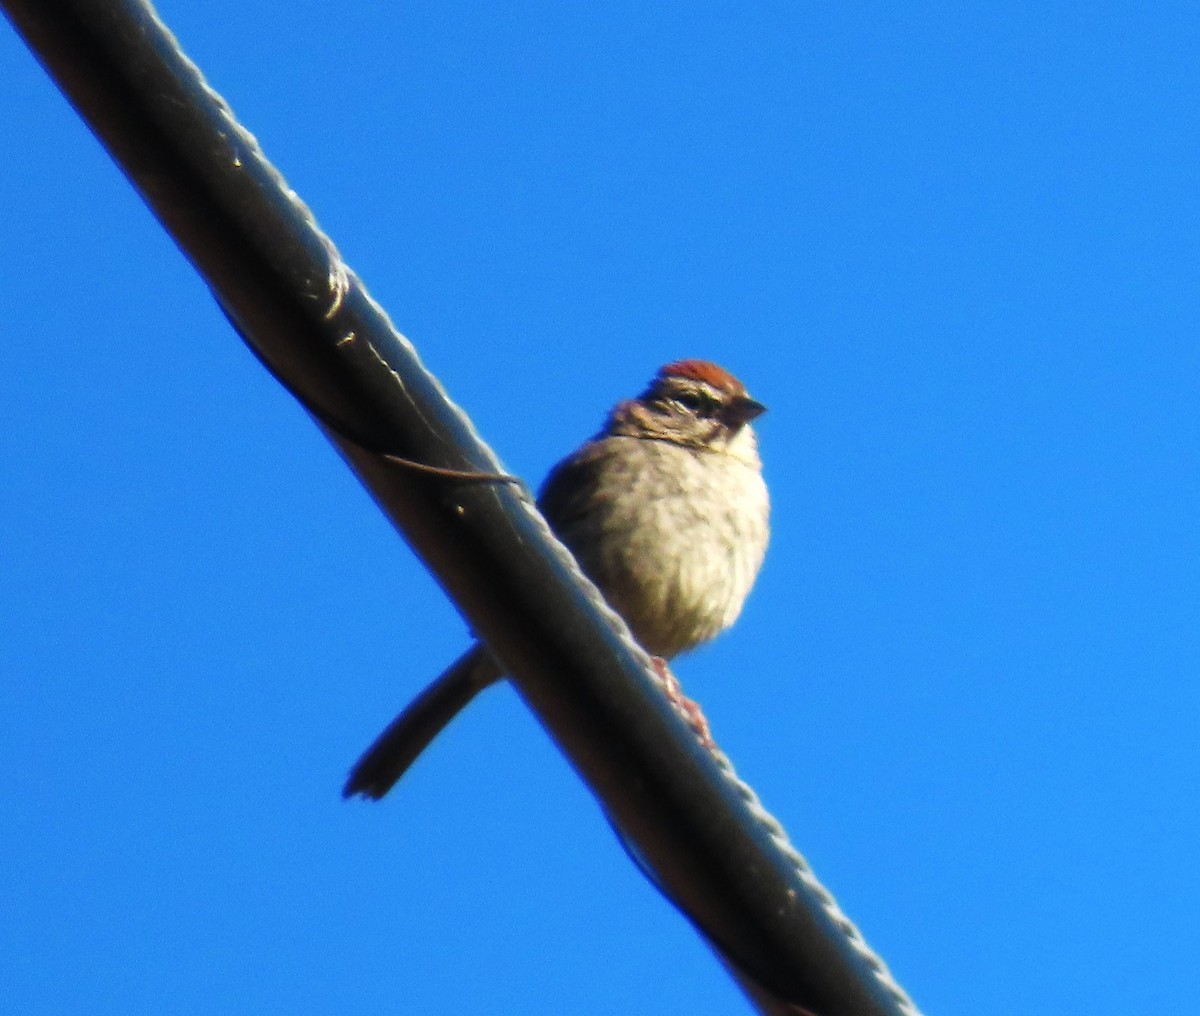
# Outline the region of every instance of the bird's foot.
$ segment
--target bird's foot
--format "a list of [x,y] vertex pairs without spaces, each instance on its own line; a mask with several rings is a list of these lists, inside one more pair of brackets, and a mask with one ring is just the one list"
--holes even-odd
[[654,670],[662,680],[664,692],[668,700],[683,716],[696,735],[702,746],[711,751],[716,748],[708,722],[699,704],[684,694],[680,682],[670,669],[665,659],[653,655],[651,659]]

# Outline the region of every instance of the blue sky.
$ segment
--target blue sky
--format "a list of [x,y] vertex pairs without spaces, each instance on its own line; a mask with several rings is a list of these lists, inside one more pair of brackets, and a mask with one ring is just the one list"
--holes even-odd
[[[736,630],[677,666],[728,753],[926,1013],[1113,1014],[1186,1011],[1197,982],[1200,572],[1199,13],[1189,4],[907,5],[505,4],[324,5],[169,1],[159,10],[508,466],[534,481],[663,362],[688,355],[718,359],[772,409],[759,427],[774,500],[774,539],[761,580]],[[336,1012],[735,1013],[750,1009],[688,925],[634,872],[587,792],[507,687],[485,695],[380,807],[339,801],[344,770],[393,712],[465,644],[465,625],[302,412],[238,343],[203,286],[11,31],[1,31],[0,298],[8,325],[0,436],[0,766],[6,774],[0,837],[0,972],[11,1011],[29,1014]]]

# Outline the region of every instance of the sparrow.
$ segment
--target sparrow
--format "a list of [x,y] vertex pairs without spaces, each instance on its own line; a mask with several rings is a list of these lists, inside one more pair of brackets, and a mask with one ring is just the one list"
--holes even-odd
[[[688,358],[664,365],[638,397],[620,402],[611,410],[601,431],[551,469],[536,502],[554,532],[649,654],[667,661],[715,637],[735,622],[759,572],[769,540],[769,499],[751,422],[766,410],[731,373],[709,361]],[[483,689],[505,676],[502,667],[482,642],[476,642],[398,715],[354,764],[342,796],[381,799],[443,728]]]

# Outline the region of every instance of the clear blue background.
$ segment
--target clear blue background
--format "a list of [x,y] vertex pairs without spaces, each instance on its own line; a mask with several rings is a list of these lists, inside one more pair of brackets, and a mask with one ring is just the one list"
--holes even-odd
[[[1198,978],[1200,725],[1200,348],[1200,17],[1194,4],[680,4],[347,4],[167,0],[163,15],[509,467],[534,481],[661,363],[684,355],[719,359],[772,408],[759,429],[775,500],[774,541],[760,582],[736,630],[678,667],[726,750],[927,1014],[1116,1014],[1190,1011]],[[0,440],[0,982],[11,1013],[725,1013],[749,1008],[691,928],[633,871],[588,794],[509,688],[489,692],[380,807],[339,801],[344,770],[390,714],[464,645],[465,625],[306,417],[236,340],[195,275],[12,32],[0,30],[0,298],[5,324]]]

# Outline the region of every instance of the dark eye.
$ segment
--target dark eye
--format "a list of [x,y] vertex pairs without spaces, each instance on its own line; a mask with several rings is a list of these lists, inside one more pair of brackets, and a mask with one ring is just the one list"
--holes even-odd
[[701,392],[690,391],[676,394],[673,399],[681,407],[695,414],[703,416],[710,416],[715,414],[719,407],[719,402],[711,396]]

